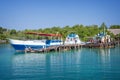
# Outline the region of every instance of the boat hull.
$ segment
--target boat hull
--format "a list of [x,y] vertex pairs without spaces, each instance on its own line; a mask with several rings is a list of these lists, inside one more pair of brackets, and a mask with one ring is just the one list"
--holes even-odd
[[45,46],[45,41],[41,40],[21,40],[9,39],[10,43],[14,48],[14,49],[19,51],[23,51],[27,48],[38,49],[44,48]]
[[40,49],[45,47],[42,45],[29,45],[17,44],[11,44],[14,48],[15,50],[19,51],[23,51],[27,48],[36,49]]
[[19,51],[23,51],[27,48],[35,49],[39,49],[46,48],[50,46],[54,46],[63,44],[63,42],[59,40],[25,40],[27,41],[21,40],[9,39],[10,43],[14,48],[15,50]]

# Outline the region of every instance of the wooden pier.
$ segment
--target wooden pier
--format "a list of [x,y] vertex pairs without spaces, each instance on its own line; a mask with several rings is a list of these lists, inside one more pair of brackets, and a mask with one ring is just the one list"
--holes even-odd
[[108,48],[115,47],[116,43],[114,42],[110,42],[108,43],[90,43],[83,46],[83,47],[90,48]]
[[54,51],[64,51],[69,50],[78,49],[82,47],[87,48],[108,48],[115,47],[116,43],[112,42],[108,43],[91,43],[83,45],[77,44],[66,45],[52,46],[45,48],[39,49],[35,49],[27,48],[26,47],[25,52],[36,53],[42,53]]
[[58,51],[63,51],[75,49],[78,49],[84,45],[72,44],[74,45],[66,45],[52,46],[45,48],[39,49],[35,49],[27,48],[26,47],[25,52],[38,53],[45,52]]

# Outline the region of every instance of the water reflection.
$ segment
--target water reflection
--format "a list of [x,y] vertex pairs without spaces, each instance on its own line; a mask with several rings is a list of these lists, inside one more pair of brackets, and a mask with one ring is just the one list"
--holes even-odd
[[100,49],[100,53],[101,59],[103,64],[108,63],[110,63],[110,49]]
[[[49,55],[49,53],[43,54],[39,53],[41,54],[33,53],[20,53],[22,54],[15,53],[15,54],[12,59],[12,68],[13,74],[11,75],[15,76],[19,76],[23,75],[28,76],[32,75],[33,77],[33,73],[34,71],[34,75],[38,75],[45,76],[47,75],[47,77],[54,76],[59,76],[60,73],[61,75],[62,73],[64,77],[64,73],[64,72],[71,71],[72,66],[73,67],[77,67],[72,65],[79,64],[80,64],[80,49],[79,52],[78,50],[76,54],[76,51],[69,51],[58,53],[59,52],[54,53],[50,53]],[[59,73],[57,74],[55,73]]]
[[25,53],[19,52],[13,53],[16,52],[12,49],[9,49],[9,46],[7,47],[0,48],[0,51],[3,51],[4,54],[0,54],[0,77],[1,75],[0,79],[5,80],[42,80],[65,80],[63,79],[71,80],[69,79],[81,80],[85,79],[86,80],[92,79],[95,80],[97,79],[102,80],[106,79],[109,80],[113,80],[110,78],[114,78],[120,80],[119,73],[120,75],[120,63],[119,65],[120,59],[120,47],[113,48],[107,49],[95,49],[83,48],[78,50],[68,51],[54,52],[42,54],[43,53]]
[[[111,54],[110,49],[86,49],[82,48],[84,49],[69,51],[45,53],[25,53],[17,54],[17,53],[13,55],[12,62],[12,75],[15,76],[19,77],[24,76],[29,78],[34,77],[34,76],[39,78],[39,80],[42,76],[42,78],[46,78],[46,80],[50,78],[50,79],[55,78],[59,79],[58,78],[62,79],[66,77],[66,79],[71,78],[74,76],[75,79],[79,79],[81,77],[79,76],[89,77],[93,77],[94,75],[98,77],[106,75],[105,73],[110,72],[112,67],[111,66]],[[96,74],[101,74],[97,76]],[[101,79],[103,79],[102,77]]]
[[13,57],[12,62],[12,66],[13,76],[17,76],[28,75],[32,75],[34,73],[39,74],[40,69],[42,72],[42,69],[44,73],[45,72],[44,69],[45,71],[44,67],[45,69],[46,55],[44,54],[37,54],[31,53],[33,54],[29,53],[25,53],[23,54],[18,54],[20,55],[16,54],[18,55],[15,54]]

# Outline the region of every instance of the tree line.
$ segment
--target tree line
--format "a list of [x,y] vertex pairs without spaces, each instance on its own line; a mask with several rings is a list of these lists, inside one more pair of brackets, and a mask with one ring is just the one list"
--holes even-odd
[[112,25],[111,24],[110,29],[120,29],[120,25]]
[[[49,33],[58,33],[62,35],[63,41],[66,37],[66,36],[72,32],[73,32],[79,35],[80,39],[84,41],[85,41],[88,39],[86,38],[93,37],[99,33],[104,31],[102,30],[105,30],[105,32],[113,37],[114,37],[114,35],[108,31],[107,30],[107,25],[106,27],[105,23],[102,23],[100,26],[96,25],[85,26],[81,24],[80,26],[79,24],[72,26],[66,26],[62,27],[56,26],[50,28],[46,28],[42,29],[41,28],[37,30],[33,30],[27,29],[19,31],[15,30],[16,29],[11,29],[11,30],[1,27],[0,28],[0,40],[6,40],[8,38],[24,39],[40,39],[44,38],[41,36],[37,36],[25,34],[27,32],[34,32]],[[110,29],[113,29],[120,28],[120,25],[112,25],[111,24]],[[46,38],[48,39],[48,37],[43,37]]]

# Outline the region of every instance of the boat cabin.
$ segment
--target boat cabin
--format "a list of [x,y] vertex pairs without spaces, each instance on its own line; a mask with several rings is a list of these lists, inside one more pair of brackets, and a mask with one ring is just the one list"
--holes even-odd
[[105,33],[102,32],[100,33],[96,36],[96,40],[97,40],[102,43],[107,43],[111,41],[110,35],[105,34]]
[[74,33],[70,33],[66,38],[64,45],[65,44],[80,44],[81,42],[78,35]]

